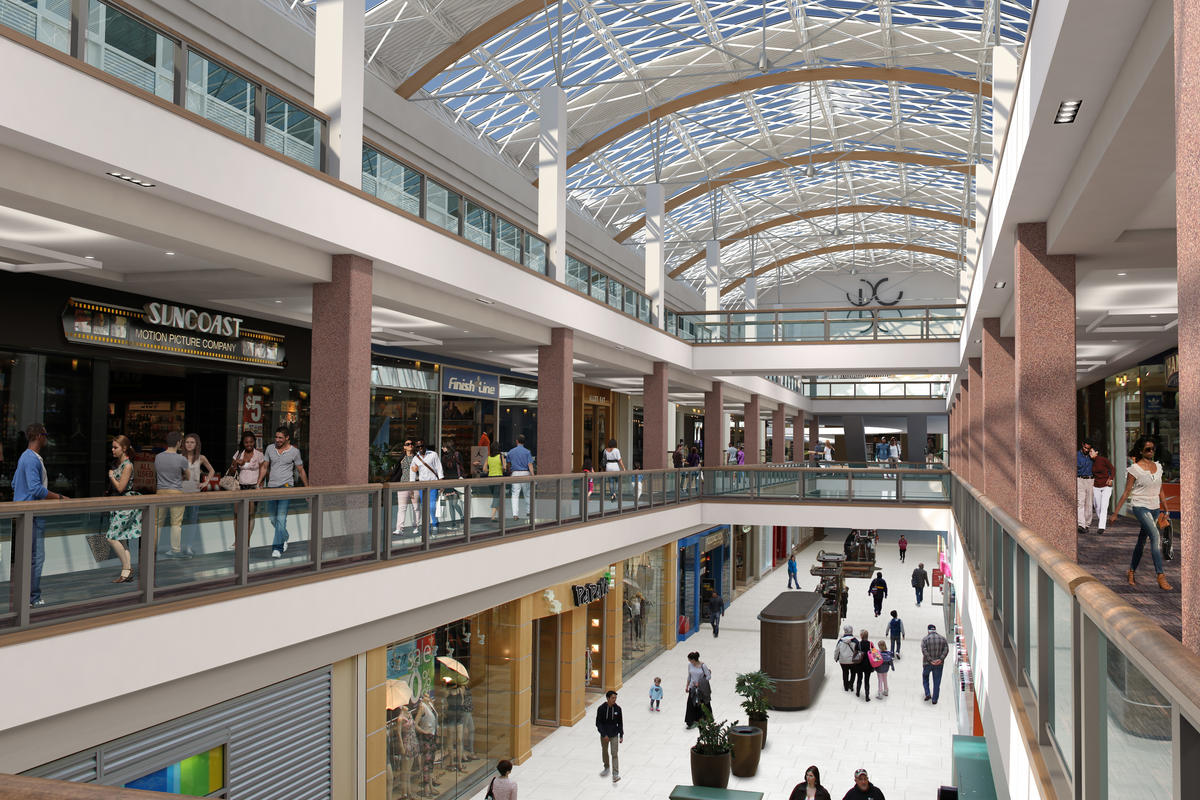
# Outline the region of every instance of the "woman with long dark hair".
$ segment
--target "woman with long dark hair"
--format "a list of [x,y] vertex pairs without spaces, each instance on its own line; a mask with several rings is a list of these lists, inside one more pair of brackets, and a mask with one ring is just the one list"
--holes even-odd
[[1129,585],[1135,586],[1135,572],[1141,559],[1146,541],[1150,541],[1152,557],[1159,587],[1166,592],[1173,589],[1165,580],[1158,520],[1165,512],[1165,495],[1162,488],[1162,465],[1155,460],[1155,445],[1152,439],[1142,436],[1136,442],[1129,455],[1133,462],[1127,469],[1126,487],[1110,518],[1110,523],[1114,522],[1122,506],[1129,500],[1133,514],[1140,527],[1138,539],[1133,552],[1127,579]]
[[[106,536],[110,545],[120,560],[122,568],[118,577],[113,579],[113,583],[131,582],[134,578],[131,563],[131,557],[128,542],[141,536],[141,509],[118,509],[110,513]],[[114,467],[108,474],[108,494],[116,496],[133,496],[139,494],[133,487],[132,445],[128,437],[121,434],[113,438],[111,449]]]
[[688,697],[685,712],[685,723],[690,730],[698,721],[705,718],[705,711],[711,716],[711,670],[700,661],[700,655],[696,650],[687,655],[688,664],[686,690]]
[[831,796],[827,789],[820,782],[819,768],[813,765],[807,768],[804,782],[795,786],[788,800],[831,800]]

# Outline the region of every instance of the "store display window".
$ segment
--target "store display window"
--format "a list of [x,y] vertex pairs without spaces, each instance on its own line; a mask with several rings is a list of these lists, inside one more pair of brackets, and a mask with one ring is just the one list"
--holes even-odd
[[1179,447],[1180,439],[1177,378],[1173,385],[1164,362],[1142,365],[1109,377],[1105,382],[1105,402],[1108,419],[1110,458],[1118,472],[1118,487],[1124,487],[1124,470],[1128,463],[1128,452],[1139,436],[1148,436],[1156,441],[1156,459],[1163,465],[1163,481],[1169,483],[1178,482],[1180,465]]
[[209,750],[173,763],[144,776],[124,784],[124,788],[152,791],[199,797],[227,797],[225,768],[226,762],[225,745],[220,745]]
[[663,553],[661,548],[656,548],[637,557],[626,560],[622,568],[623,594],[623,630],[622,675],[624,680],[628,680],[629,676],[660,653],[662,649],[661,635],[663,587]]
[[699,544],[691,544],[679,548],[678,561],[678,590],[677,607],[678,611],[677,632],[680,641],[694,633],[700,622],[699,609],[699,594],[697,585],[699,548]]
[[251,378],[239,379],[240,419],[231,433],[233,442],[239,440],[242,432],[251,431],[257,436],[259,450],[272,443],[274,432],[278,427],[285,426],[291,430],[291,442],[307,456],[310,396],[307,385],[295,384],[285,381],[267,381]]
[[498,758],[512,758],[512,717],[511,666],[514,654],[505,646],[499,623],[499,609],[493,609],[388,646],[386,656],[386,727],[389,798],[432,797],[445,800],[472,795],[491,772]]

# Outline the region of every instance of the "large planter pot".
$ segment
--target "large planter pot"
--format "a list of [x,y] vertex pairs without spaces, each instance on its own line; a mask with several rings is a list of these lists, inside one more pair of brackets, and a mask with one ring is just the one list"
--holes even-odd
[[696,752],[695,748],[691,748],[691,772],[693,785],[724,789],[728,787],[731,768],[731,754],[727,752],[719,755],[703,755]]
[[738,777],[753,777],[756,773],[760,758],[762,746],[762,731],[756,727],[748,725],[744,726],[735,726],[730,730],[729,739],[732,748],[731,767],[732,774]]
[[768,720],[767,716],[750,715],[748,719],[747,725],[760,729],[762,733],[762,748],[765,749],[767,741],[768,727]]

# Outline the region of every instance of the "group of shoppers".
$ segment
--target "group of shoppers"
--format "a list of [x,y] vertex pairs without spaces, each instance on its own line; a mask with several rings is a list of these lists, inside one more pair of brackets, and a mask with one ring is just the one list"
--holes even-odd
[[[789,796],[789,800],[832,800],[830,792],[821,783],[820,772],[817,766],[813,765],[806,769],[803,782],[796,785]],[[870,781],[866,768],[857,768],[854,773],[854,784],[843,796],[843,800],[884,800],[884,794]]]
[[[290,430],[283,426],[276,431],[274,443],[264,452],[258,450],[255,433],[246,432],[226,474],[236,474],[240,489],[282,488],[294,485],[297,474],[304,485],[308,483],[299,449],[290,443]],[[181,495],[200,492],[212,486],[217,472],[203,452],[199,434],[171,431],[165,436],[162,449],[154,456],[155,495]],[[44,423],[31,423],[25,430],[27,447],[19,459],[12,482],[14,502],[66,499],[64,495],[50,490],[43,455],[49,440]],[[141,539],[144,530],[141,508],[123,508],[110,511],[101,534],[106,544],[92,544],[93,555],[100,561],[108,551],[117,557],[122,567],[112,583],[130,583],[137,577],[132,562],[133,542]],[[154,526],[167,529],[167,548],[162,554],[165,559],[187,559],[195,555],[194,542],[184,541],[185,521],[193,528],[199,519],[199,507],[182,505],[157,506]],[[105,496],[133,497],[140,494],[134,483],[134,444],[127,435],[115,435],[109,445],[111,464],[105,479]],[[40,587],[45,561],[45,518],[34,516],[30,592],[31,606],[45,606]],[[272,500],[267,504],[275,531],[271,555],[278,559],[287,548],[287,499]],[[250,506],[252,528],[254,506]]]
[[[882,640],[873,643],[866,628],[855,637],[852,625],[846,624],[834,648],[834,661],[841,667],[844,692],[853,691],[867,702],[871,700],[870,676],[877,675],[877,698],[889,696],[888,673],[896,668],[905,631],[903,622],[896,611],[892,609],[887,627],[888,641]],[[922,660],[922,684],[925,701],[938,702],[944,664],[949,652],[949,643],[936,629],[936,625],[930,623],[921,644]]]

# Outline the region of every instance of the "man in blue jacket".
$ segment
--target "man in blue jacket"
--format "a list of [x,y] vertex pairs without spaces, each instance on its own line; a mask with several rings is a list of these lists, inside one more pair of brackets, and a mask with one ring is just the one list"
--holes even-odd
[[[45,426],[41,423],[32,423],[26,428],[27,450],[20,456],[12,482],[15,502],[49,499],[65,499],[65,496],[48,490],[48,475],[41,454],[48,440]],[[30,595],[31,607],[44,606],[40,588],[40,579],[45,560],[44,537],[44,518],[33,517],[33,544]]]
[[1090,443],[1083,441],[1077,453],[1077,526],[1079,533],[1083,534],[1087,533],[1090,527],[1092,515],[1094,478],[1093,473],[1093,461],[1090,455]]
[[618,744],[623,741],[623,717],[620,707],[616,704],[617,692],[609,689],[606,693],[606,701],[598,707],[595,723],[601,738],[603,769],[599,776],[604,777],[610,774],[610,750],[611,752],[611,765],[612,783],[617,783],[620,779],[618,757]]

